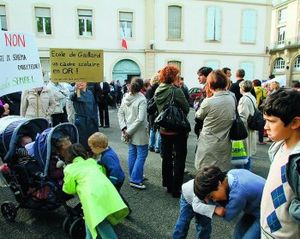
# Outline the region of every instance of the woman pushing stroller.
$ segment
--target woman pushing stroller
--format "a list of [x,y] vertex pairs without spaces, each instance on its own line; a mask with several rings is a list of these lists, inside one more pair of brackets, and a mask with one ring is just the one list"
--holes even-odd
[[68,152],[65,158],[65,162],[67,165],[64,169],[64,177],[63,192],[70,194],[78,194],[80,200],[82,205],[86,228],[87,238],[96,238],[98,234],[103,239],[115,239],[117,237],[111,225],[116,225],[119,221],[127,216],[129,211],[116,189],[103,172],[103,168],[93,159],[87,157],[87,152],[81,144],[74,144],[68,148]]

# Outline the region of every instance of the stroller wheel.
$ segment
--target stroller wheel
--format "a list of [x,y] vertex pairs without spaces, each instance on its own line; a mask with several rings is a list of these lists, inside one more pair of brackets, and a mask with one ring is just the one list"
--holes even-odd
[[67,233],[69,233],[70,228],[71,224],[71,221],[69,217],[68,216],[64,219],[63,223],[62,227],[63,225],[63,230]]
[[14,221],[17,215],[17,207],[11,202],[4,202],[1,206],[1,212],[4,218],[9,221],[12,222]]
[[69,230],[69,234],[72,239],[84,239],[86,234],[85,228],[85,224],[83,218],[79,217],[81,218],[77,218],[71,225]]

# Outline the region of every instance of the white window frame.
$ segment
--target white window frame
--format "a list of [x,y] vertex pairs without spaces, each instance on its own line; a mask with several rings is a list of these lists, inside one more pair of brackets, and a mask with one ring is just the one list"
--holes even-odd
[[[78,21],[78,33],[80,37],[92,37],[93,35],[93,28],[94,30],[93,21],[93,10],[91,9],[77,9]],[[80,33],[80,20],[84,21],[83,22],[84,29],[83,30],[81,35]],[[87,27],[88,25],[88,21],[92,22],[91,23],[91,31],[88,31]]]
[[[6,10],[6,6],[4,5],[0,5],[0,32],[1,30],[3,31],[7,31],[8,29],[7,23]],[[2,24],[2,20],[5,21],[6,28],[3,28]]]
[[274,62],[273,71],[275,72],[284,71],[285,69],[285,60],[283,58],[279,57],[280,58],[276,58]]
[[[257,11],[253,9],[244,9],[242,12],[242,21],[241,38],[241,42],[243,43],[250,44],[254,44],[256,43],[257,29]],[[253,14],[253,22],[248,22],[249,20],[249,16],[246,14]],[[248,35],[249,31],[253,31],[253,35],[250,37]]]
[[278,12],[278,24],[282,24],[286,22],[287,18],[287,8],[281,8],[283,9],[279,9]]
[[295,60],[294,64],[293,65],[293,71],[300,71],[300,55],[298,55]]
[[[279,28],[278,26],[277,33],[277,45],[283,45],[285,44],[286,30],[286,26],[280,26]],[[282,33],[281,30],[281,29],[283,29]]]
[[[129,39],[133,38],[133,31],[134,17],[134,13],[131,11],[119,11],[119,24],[120,34],[121,38],[125,37],[123,38]],[[122,14],[126,14],[131,15],[131,19],[129,18],[124,18],[123,19]]]
[[[35,13],[35,18],[36,30],[38,34],[42,35],[49,36],[53,34],[52,25],[51,8],[49,7],[40,7],[36,6],[34,7]],[[48,35],[46,28],[46,18],[49,18],[50,28],[50,32]],[[38,26],[38,18],[41,18],[42,22],[42,31],[39,31]],[[40,12],[44,11],[44,14],[41,14],[37,12],[40,11]],[[46,11],[49,11],[49,14],[45,14]],[[45,10],[42,10],[43,9]]]
[[[206,9],[206,41],[219,42],[221,41],[222,29],[222,12],[221,7],[217,6],[208,6]],[[213,19],[211,24],[210,20]],[[209,31],[212,30],[212,32]],[[213,14],[212,16],[210,15]]]
[[[182,14],[183,16],[183,10],[182,6],[176,5],[169,5],[167,9],[167,40],[182,40],[182,28],[183,24],[182,23],[183,19]],[[175,22],[170,20],[170,9],[172,8],[176,8],[179,10],[180,14],[180,20]],[[171,28],[172,24],[175,25],[176,25],[172,30]],[[177,35],[176,31],[178,31],[179,29],[179,35]],[[177,30],[176,28],[176,26],[177,26]],[[172,33],[173,32],[175,33]]]

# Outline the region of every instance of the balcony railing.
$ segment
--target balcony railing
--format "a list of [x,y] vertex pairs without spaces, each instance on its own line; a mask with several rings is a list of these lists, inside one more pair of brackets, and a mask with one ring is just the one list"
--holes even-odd
[[274,51],[286,49],[296,48],[300,48],[300,37],[296,37],[298,38],[287,39],[282,41],[278,41],[274,43],[271,44],[269,48],[271,50],[269,51]]

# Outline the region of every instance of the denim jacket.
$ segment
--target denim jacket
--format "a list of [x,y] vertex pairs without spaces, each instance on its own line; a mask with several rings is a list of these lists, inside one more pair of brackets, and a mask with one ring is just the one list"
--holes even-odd
[[[298,224],[300,224],[300,141],[299,141],[294,149],[289,156],[289,159],[288,164],[286,168],[286,173],[288,182],[296,196],[296,198],[291,201],[289,208],[289,213],[292,218],[297,221]],[[269,150],[269,157],[272,163],[276,154],[284,142],[285,141],[281,141],[272,144]]]

